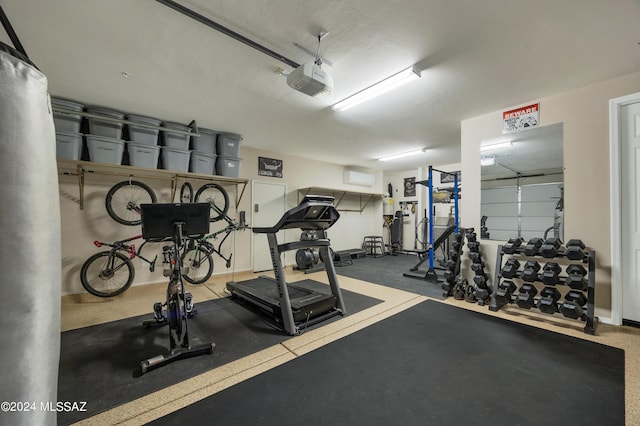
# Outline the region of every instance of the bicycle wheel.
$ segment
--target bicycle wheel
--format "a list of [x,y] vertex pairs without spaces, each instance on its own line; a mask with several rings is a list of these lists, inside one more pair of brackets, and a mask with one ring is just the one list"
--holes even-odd
[[212,222],[217,221],[223,218],[227,212],[229,207],[229,199],[226,190],[220,185],[213,183],[208,183],[199,188],[195,195],[195,202],[209,202],[211,205],[211,212],[210,221]]
[[196,246],[185,251],[182,257],[182,265],[188,268],[188,272],[182,275],[186,281],[192,284],[201,284],[207,281],[211,277],[214,267],[213,257],[210,251],[201,245],[196,245]]
[[180,202],[183,203],[192,203],[193,201],[193,189],[192,185],[188,182],[184,182],[181,187],[180,192]]
[[114,252],[112,257],[110,251],[105,251],[94,254],[86,260],[82,266],[80,273],[81,282],[86,291],[98,297],[112,297],[121,294],[131,286],[135,276],[135,269],[132,263],[128,257],[118,252]]
[[140,205],[147,204],[156,203],[157,199],[155,193],[150,187],[143,183],[138,181],[124,181],[115,185],[108,191],[105,201],[107,211],[110,217],[120,224],[131,226],[135,226],[141,224]]

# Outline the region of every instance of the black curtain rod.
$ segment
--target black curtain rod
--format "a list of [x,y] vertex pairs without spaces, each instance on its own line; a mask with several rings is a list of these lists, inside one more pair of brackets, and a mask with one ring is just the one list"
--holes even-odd
[[197,21],[228,36],[249,46],[295,69],[301,65],[257,43],[206,17],[201,15],[194,11],[179,4],[172,0],[156,0],[156,1],[181,13],[188,17]]

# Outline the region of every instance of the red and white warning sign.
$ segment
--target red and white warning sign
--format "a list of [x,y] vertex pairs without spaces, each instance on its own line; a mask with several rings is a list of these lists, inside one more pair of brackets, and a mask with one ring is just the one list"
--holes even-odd
[[539,122],[539,103],[529,105],[503,112],[503,133],[505,133],[522,130],[524,129],[538,126]]

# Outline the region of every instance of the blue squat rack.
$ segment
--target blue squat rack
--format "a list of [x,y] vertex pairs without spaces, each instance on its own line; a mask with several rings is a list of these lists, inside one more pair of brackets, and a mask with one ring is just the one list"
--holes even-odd
[[421,279],[435,283],[439,282],[434,263],[434,250],[451,234],[443,235],[434,242],[433,215],[433,170],[442,174],[452,176],[454,181],[453,193],[454,203],[454,226],[453,233],[459,234],[459,211],[458,188],[458,174],[454,172],[446,172],[429,166],[428,171],[428,179],[425,181],[417,181],[416,184],[426,185],[428,189],[429,211],[429,235],[428,248],[424,250],[404,250],[417,253],[421,261],[415,267],[411,269],[412,272],[419,271],[418,267],[428,259],[429,267],[427,271],[419,274],[411,273],[402,274],[406,277]]

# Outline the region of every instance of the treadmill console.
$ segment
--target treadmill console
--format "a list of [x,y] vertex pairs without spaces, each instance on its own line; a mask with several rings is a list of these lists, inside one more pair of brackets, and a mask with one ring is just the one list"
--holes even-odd
[[309,230],[328,229],[341,217],[333,204],[334,197],[328,196],[306,195],[299,205],[285,213],[277,224],[272,227],[253,227],[253,233],[276,233],[282,229],[298,228],[304,230]]

